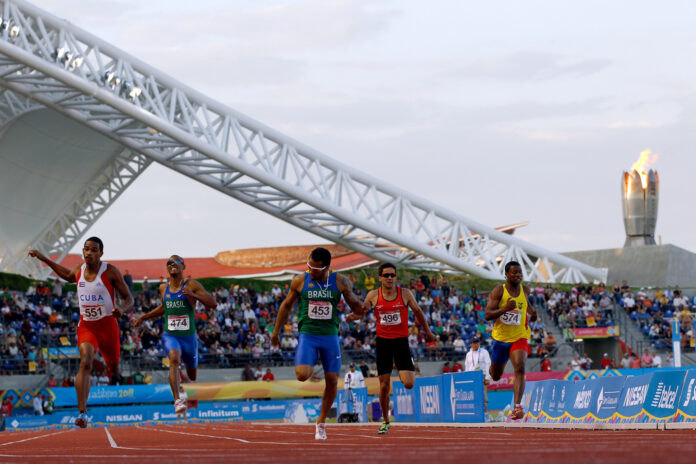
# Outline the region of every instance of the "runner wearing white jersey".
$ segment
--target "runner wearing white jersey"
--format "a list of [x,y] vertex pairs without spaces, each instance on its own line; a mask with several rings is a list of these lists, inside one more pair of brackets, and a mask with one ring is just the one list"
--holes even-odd
[[[80,319],[77,331],[78,344],[80,355],[80,365],[75,384],[80,414],[74,424],[83,428],[87,426],[88,420],[86,405],[90,387],[90,378],[94,356],[98,349],[104,359],[112,379],[118,375],[120,355],[119,329],[116,318],[133,308],[133,300],[120,272],[117,268],[110,264],[101,262],[103,251],[103,242],[97,237],[91,237],[86,240],[83,249],[84,263],[71,270],[56,263],[36,250],[30,250],[29,256],[34,257],[45,263],[59,276],[67,281],[76,283],[80,312]],[[117,290],[123,301],[120,307],[116,305],[115,294]]]

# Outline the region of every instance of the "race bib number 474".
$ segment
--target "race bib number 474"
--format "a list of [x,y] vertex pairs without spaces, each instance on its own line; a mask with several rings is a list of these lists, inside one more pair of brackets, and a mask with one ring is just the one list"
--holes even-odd
[[168,317],[167,324],[168,330],[173,331],[178,331],[178,330],[182,331],[189,330],[190,326],[190,320],[189,316],[185,315],[171,315]]
[[328,320],[332,319],[332,305],[330,302],[318,301],[309,301],[308,306],[308,314],[310,319],[323,320]]

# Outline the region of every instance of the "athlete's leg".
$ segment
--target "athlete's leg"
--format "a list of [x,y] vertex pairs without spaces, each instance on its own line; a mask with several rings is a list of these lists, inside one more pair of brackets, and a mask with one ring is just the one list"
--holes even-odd
[[337,391],[338,373],[325,372],[325,387],[323,395],[321,410],[320,414],[317,420],[317,423],[325,423],[326,418],[337,395]]
[[96,352],[95,347],[91,342],[84,342],[79,345],[80,359],[80,364],[76,378],[75,385],[77,396],[79,412],[85,412],[87,408],[86,405],[90,388],[90,379],[95,352]]
[[295,354],[295,372],[297,380],[302,381],[308,380],[312,375],[314,371],[314,365],[317,359],[317,336],[313,336],[308,334],[300,334],[298,340],[298,345]]
[[297,380],[301,381],[305,381],[309,379],[312,375],[314,371],[314,365],[295,365],[295,372]]
[[492,363],[489,369],[489,372],[493,380],[496,381],[500,379],[504,371],[505,365],[506,364],[496,364]]
[[390,421],[389,410],[391,383],[390,374],[383,374],[378,376],[380,388],[379,393],[379,400],[382,412],[383,419],[386,423]]
[[196,381],[197,377],[197,368],[191,368],[187,366],[186,365],[186,370],[187,376],[189,381],[194,382]]
[[95,334],[98,340],[99,351],[105,362],[109,375],[111,385],[115,385],[119,378],[120,348],[120,340],[118,324],[114,317],[106,318],[99,321],[99,328],[97,333]]
[[510,353],[510,357],[514,370],[515,377],[513,386],[514,396],[514,404],[516,405],[520,404],[525,387],[525,364],[527,357],[527,352],[522,349],[518,349]]
[[179,393],[180,379],[179,370],[181,362],[181,357],[180,353],[178,349],[173,349],[168,352],[168,357],[170,365],[169,368],[169,383],[175,400],[179,398]]
[[506,364],[509,359],[511,343],[494,340],[491,349],[491,365],[489,369],[489,373],[494,381],[499,380],[502,376]]

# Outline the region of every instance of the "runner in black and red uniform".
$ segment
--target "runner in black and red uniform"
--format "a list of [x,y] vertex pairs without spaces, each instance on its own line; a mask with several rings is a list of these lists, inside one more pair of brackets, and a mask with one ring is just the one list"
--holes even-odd
[[[377,335],[376,350],[377,366],[380,385],[380,404],[384,421],[377,433],[386,434],[390,428],[389,405],[389,396],[391,388],[391,374],[394,364],[398,370],[400,379],[407,389],[413,388],[415,381],[415,370],[408,343],[408,313],[409,307],[425,333],[428,341],[434,341],[435,337],[431,331],[424,315],[410,290],[396,285],[396,267],[390,263],[385,263],[379,266],[379,279],[381,287],[369,292],[363,304],[365,313],[373,308],[377,322],[376,331]],[[345,319],[350,322],[359,319],[357,315],[351,314]]]
[[[84,263],[71,270],[56,263],[36,250],[30,250],[29,256],[34,257],[45,263],[59,276],[63,279],[77,284],[77,293],[80,311],[80,319],[77,330],[77,340],[80,356],[80,365],[75,384],[77,395],[79,415],[74,423],[84,429],[89,421],[86,404],[89,394],[92,365],[97,350],[101,353],[113,381],[118,376],[120,356],[120,342],[117,318],[133,308],[133,299],[120,272],[115,266],[101,261],[103,253],[103,242],[97,237],[91,237],[86,240],[83,249]],[[115,295],[116,291],[120,294],[122,300],[121,305],[117,307]]]

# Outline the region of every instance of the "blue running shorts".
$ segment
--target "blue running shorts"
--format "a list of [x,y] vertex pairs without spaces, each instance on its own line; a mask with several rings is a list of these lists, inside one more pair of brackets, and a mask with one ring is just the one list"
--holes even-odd
[[182,361],[187,368],[192,369],[197,368],[198,362],[198,347],[197,334],[193,334],[186,336],[175,336],[165,331],[162,335],[162,341],[166,352],[168,353],[173,350],[179,350]]
[[295,365],[308,365],[313,366],[319,356],[321,360],[324,371],[330,373],[340,373],[341,369],[341,353],[338,335],[313,335],[300,333],[295,355]]

